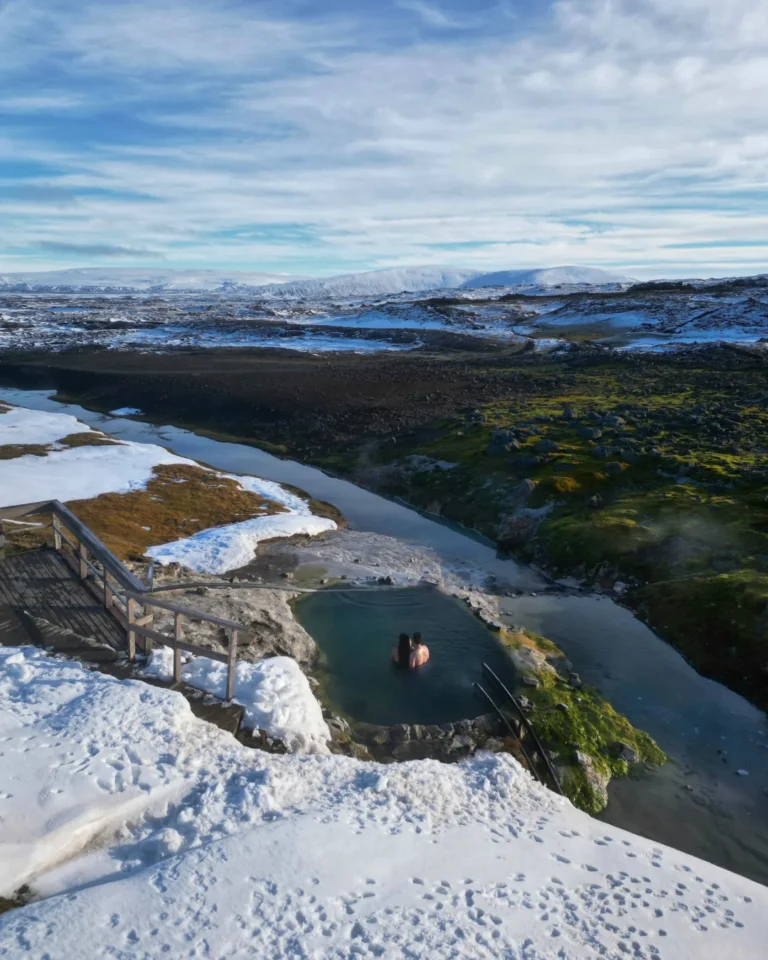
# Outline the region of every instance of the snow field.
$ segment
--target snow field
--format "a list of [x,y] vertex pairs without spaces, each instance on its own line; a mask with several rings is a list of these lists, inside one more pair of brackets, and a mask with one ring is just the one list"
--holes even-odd
[[289,512],[266,516],[202,531],[190,537],[148,549],[147,554],[162,564],[177,562],[189,569],[202,573],[221,574],[246,565],[252,560],[256,546],[262,541],[299,535],[315,535],[336,529],[337,525],[333,520],[312,515],[308,502],[274,482],[253,477],[233,476],[244,489],[280,503]]
[[[756,883],[596,821],[534,782],[510,756],[481,755],[456,766],[427,761],[384,766],[333,756],[273,756],[244,748],[228,734],[195,718],[181,694],[90,672],[78,664],[51,659],[35,648],[0,649],[0,736],[6,774],[0,801],[0,843],[26,845],[27,859],[0,857],[1,896],[26,880],[44,900],[0,916],[0,957],[64,958],[245,957],[502,957],[522,960],[629,956],[645,960],[722,960],[762,956],[768,930],[768,891]],[[103,828],[79,835],[79,850],[66,827],[90,816]]]
[[[55,449],[44,456],[23,456],[0,461],[0,507],[56,499],[63,501],[90,499],[109,492],[122,493],[145,488],[156,466],[177,464],[199,466],[195,461],[176,456],[158,445],[122,441],[109,445]],[[337,528],[333,520],[314,516],[305,500],[273,482],[254,477],[218,474],[239,483],[245,489],[277,502],[286,507],[287,513],[266,516],[203,531],[189,538],[149,548],[147,553],[161,563],[178,562],[195,571],[217,574],[245,565],[252,559],[255,548],[263,540],[298,535],[314,535]],[[72,433],[96,432],[72,416],[11,407],[7,413],[0,413],[0,444],[51,444]]]
[[[272,657],[255,663],[243,661],[237,662],[235,688],[235,701],[245,706],[245,723],[247,727],[261,729],[284,742],[291,752],[314,753],[328,753],[327,743],[331,740],[331,734],[323,718],[320,706],[313,694],[307,679],[294,660],[288,657]],[[227,670],[226,665],[203,657],[194,657],[182,665],[182,679],[195,687],[206,691],[221,699],[225,699]],[[142,673],[147,676],[171,680],[173,673],[173,650],[165,647],[152,652],[149,663]]]
[[30,410],[25,408],[0,403],[0,408],[9,407],[5,413],[0,413],[0,445],[51,444],[73,433],[89,433],[94,432],[91,427],[81,422],[71,415]]

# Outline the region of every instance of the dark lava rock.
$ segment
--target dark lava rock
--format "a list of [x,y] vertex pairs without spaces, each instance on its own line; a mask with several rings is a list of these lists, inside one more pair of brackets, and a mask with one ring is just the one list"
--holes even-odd
[[498,529],[497,542],[502,548],[511,550],[521,546],[528,542],[536,530],[537,522],[533,516],[524,515],[517,517],[508,517]]
[[592,451],[592,456],[596,459],[606,459],[613,453],[612,448],[608,446],[601,445],[593,448]]
[[471,734],[472,730],[472,721],[468,719],[464,719],[454,723],[454,731],[458,736]]
[[503,444],[498,444],[492,441],[486,448],[486,455],[491,456],[501,456],[512,451],[520,449],[520,443],[515,439]]
[[578,431],[580,437],[586,440],[598,440],[602,436],[602,432],[599,428],[585,427]]
[[390,738],[392,742],[398,744],[407,741],[410,737],[410,727],[405,724],[399,724],[391,727],[390,730]]
[[541,458],[537,456],[529,454],[522,454],[507,458],[505,462],[511,466],[519,473],[525,473],[538,467],[541,463]]
[[520,708],[525,712],[532,712],[534,709],[534,705],[526,696],[521,696],[517,698]]
[[450,722],[445,723],[441,724],[440,723],[439,728],[442,733],[451,736],[454,734],[454,724]]
[[530,676],[524,676],[522,679],[522,684],[527,687],[538,688],[540,685],[540,681],[538,678]]
[[624,468],[623,468],[622,464],[617,461],[611,461],[605,464],[605,470],[610,474],[618,475],[622,473]]
[[560,445],[555,441],[547,439],[542,439],[537,442],[534,447],[537,453],[545,454],[560,451]]
[[635,764],[639,762],[639,756],[636,750],[631,746],[625,743],[619,742],[617,745],[618,757],[630,764]]
[[411,730],[411,739],[416,740],[424,740],[429,739],[429,734],[425,726],[416,724],[418,725],[412,725]]
[[568,704],[563,703],[559,703],[555,705],[555,709],[556,709],[562,712],[568,712],[569,708]]

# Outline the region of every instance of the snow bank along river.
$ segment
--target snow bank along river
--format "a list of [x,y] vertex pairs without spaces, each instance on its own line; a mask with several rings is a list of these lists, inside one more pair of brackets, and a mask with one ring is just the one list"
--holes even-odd
[[[594,683],[623,714],[654,737],[674,762],[654,772],[611,782],[605,820],[768,883],[768,726],[766,715],[723,686],[700,677],[681,657],[624,609],[602,597],[529,595],[505,600],[507,619],[549,636],[564,649],[585,681]],[[494,575],[500,584],[538,592],[543,580],[531,569],[500,557],[480,538],[425,517],[408,508],[297,462],[278,459],[251,446],[218,442],[184,430],[90,412],[78,406],[58,404],[44,392],[0,388],[0,399],[40,409],[67,412],[115,437],[167,446],[176,453],[234,473],[249,473],[278,482],[294,484],[316,498],[330,502],[341,510],[353,531],[387,534],[409,544],[414,553],[428,547],[457,569]]]
[[275,756],[243,747],[229,734],[194,717],[183,695],[136,681],[119,681],[30,647],[0,648],[0,723],[4,777],[0,794],[0,897],[27,885],[40,900],[0,916],[0,957],[57,960],[112,958],[334,957],[495,958],[534,960],[632,956],[638,960],[746,960],[763,956],[768,934],[768,889],[720,868],[596,821],[533,781],[511,757],[482,754],[454,766],[424,761],[385,766],[333,756]]

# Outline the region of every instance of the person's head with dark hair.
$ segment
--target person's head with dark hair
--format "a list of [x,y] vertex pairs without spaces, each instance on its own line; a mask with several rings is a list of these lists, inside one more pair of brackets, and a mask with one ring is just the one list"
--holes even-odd
[[406,668],[409,666],[411,650],[411,642],[407,633],[401,633],[399,637],[397,661],[399,666]]
[[418,646],[423,643],[422,634],[419,632],[415,632],[413,635],[413,642],[414,646]]

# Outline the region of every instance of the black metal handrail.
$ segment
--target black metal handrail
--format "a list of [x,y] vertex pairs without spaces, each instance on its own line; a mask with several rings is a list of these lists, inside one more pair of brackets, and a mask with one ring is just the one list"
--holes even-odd
[[[483,673],[494,681],[515,709],[523,726],[535,745],[537,753],[541,757],[552,788],[558,793],[563,795],[564,791],[548,754],[522,708],[519,702],[488,664],[482,663]],[[483,691],[487,697],[489,695]]]

